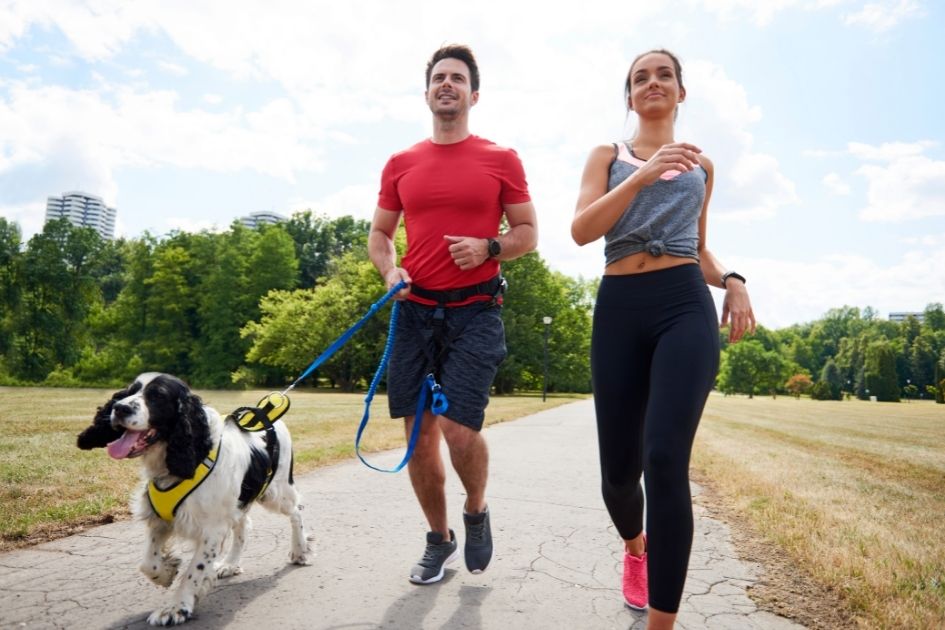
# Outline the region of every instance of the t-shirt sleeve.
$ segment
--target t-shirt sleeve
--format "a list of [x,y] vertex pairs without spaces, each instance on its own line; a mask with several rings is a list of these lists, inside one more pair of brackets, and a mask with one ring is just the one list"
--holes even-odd
[[528,189],[527,183],[523,166],[516,152],[512,149],[508,149],[502,181],[502,188],[500,199],[502,204],[514,204],[525,203],[531,200]]
[[381,181],[381,187],[379,193],[377,205],[383,209],[393,211],[400,211],[404,208],[397,189],[397,180],[395,162],[394,157],[391,157],[386,164],[382,172]]

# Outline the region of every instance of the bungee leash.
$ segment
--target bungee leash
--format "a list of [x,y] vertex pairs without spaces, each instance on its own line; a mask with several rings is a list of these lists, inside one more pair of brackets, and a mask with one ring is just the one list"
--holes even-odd
[[449,403],[440,385],[432,372],[425,377],[422,384],[415,413],[414,423],[405,453],[400,463],[394,467],[389,469],[378,467],[368,462],[362,455],[360,451],[360,443],[363,432],[368,423],[370,414],[370,406],[381,378],[387,365],[393,344],[399,312],[400,303],[396,301],[392,308],[387,339],[381,360],[371,382],[365,401],[365,410],[360,424],[357,431],[355,446],[357,456],[364,465],[378,472],[393,473],[399,472],[410,460],[418,440],[428,396],[432,396],[431,411],[434,415],[441,415],[447,411]]

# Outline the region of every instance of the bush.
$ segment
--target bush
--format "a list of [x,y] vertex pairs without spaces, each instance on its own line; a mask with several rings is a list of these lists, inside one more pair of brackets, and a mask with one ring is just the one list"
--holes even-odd
[[819,381],[813,385],[810,391],[811,398],[815,400],[842,400],[842,393],[834,388],[828,383],[824,381]]
[[795,374],[785,383],[785,389],[796,398],[799,398],[801,394],[807,393],[813,385],[810,377],[806,374]]

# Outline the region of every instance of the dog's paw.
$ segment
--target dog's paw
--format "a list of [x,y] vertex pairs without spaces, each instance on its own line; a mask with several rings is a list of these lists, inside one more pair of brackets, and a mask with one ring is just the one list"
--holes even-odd
[[155,564],[145,563],[140,567],[143,573],[155,584],[166,588],[172,584],[178,572],[181,561],[179,557],[171,555],[164,555],[159,563]]
[[216,569],[217,577],[222,579],[238,575],[243,572],[242,568],[238,565],[220,564]]
[[149,615],[148,619],[148,623],[153,626],[172,626],[182,624],[192,618],[193,613],[189,608],[178,606],[170,606],[156,610]]
[[311,564],[314,558],[315,553],[312,545],[307,543],[303,549],[295,550],[291,551],[289,555],[290,561],[292,564],[305,566]]

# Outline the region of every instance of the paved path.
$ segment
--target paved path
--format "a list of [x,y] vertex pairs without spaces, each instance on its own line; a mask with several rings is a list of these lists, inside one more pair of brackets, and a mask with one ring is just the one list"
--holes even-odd
[[[384,629],[644,629],[645,615],[625,608],[618,589],[621,566],[620,546],[600,498],[592,402],[581,401],[486,429],[493,459],[489,495],[497,554],[488,572],[478,576],[467,573],[460,560],[439,584],[419,588],[407,582],[407,570],[421,554],[425,525],[405,474],[378,474],[354,461],[324,468],[297,479],[307,503],[305,514],[317,537],[317,557],[312,567],[287,566],[288,521],[254,507],[254,526],[243,560],[244,574],[221,581],[197,607],[197,616],[185,628],[258,628],[339,630]],[[0,555],[0,628],[146,628],[146,615],[162,602],[163,593],[137,571],[144,533],[139,523],[121,522],[25,550]],[[758,567],[737,560],[726,525],[710,518],[697,504],[695,542],[678,628],[799,628],[786,620],[758,610],[744,590],[757,579]],[[448,497],[454,527],[461,528],[462,491],[451,470]],[[393,465],[400,459],[400,452],[373,456],[378,464]]]

